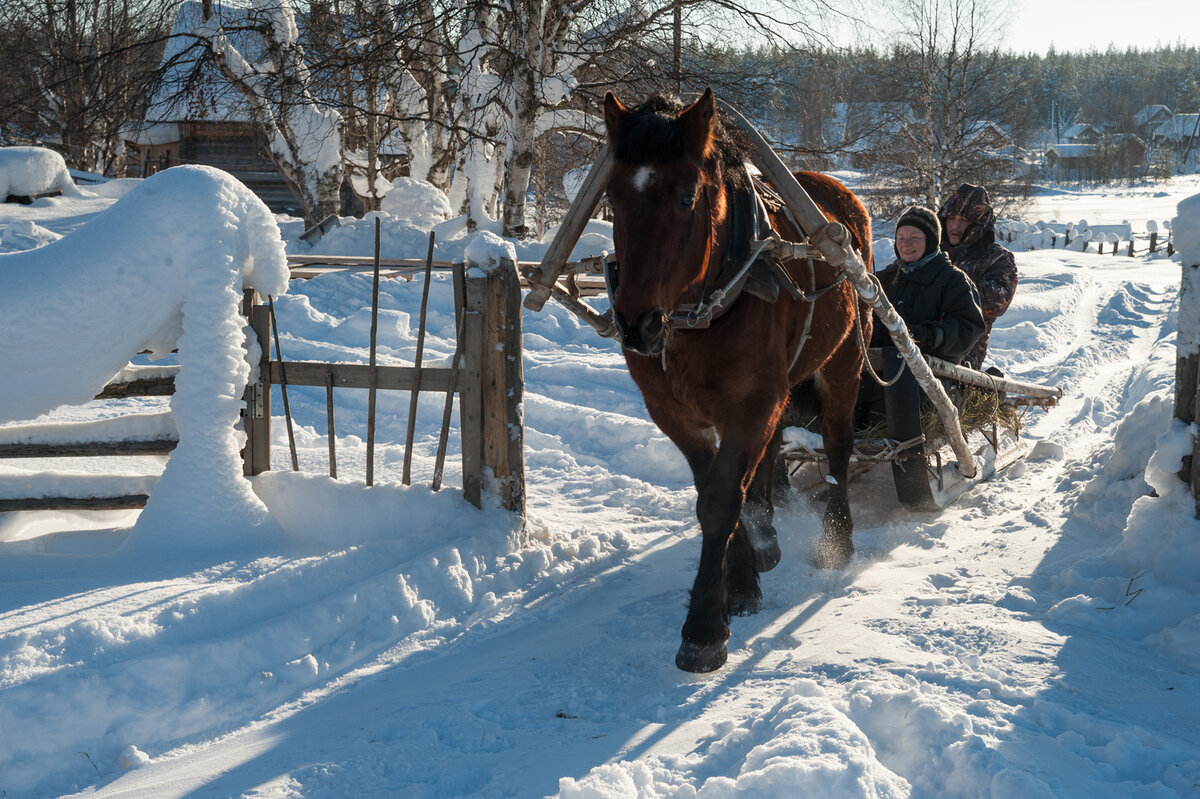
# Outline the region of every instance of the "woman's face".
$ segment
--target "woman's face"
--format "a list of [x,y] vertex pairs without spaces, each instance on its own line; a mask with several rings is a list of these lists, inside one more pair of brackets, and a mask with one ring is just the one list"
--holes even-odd
[[926,237],[923,231],[916,227],[905,225],[897,229],[896,236],[896,249],[901,259],[906,263],[912,263],[920,259],[925,254]]

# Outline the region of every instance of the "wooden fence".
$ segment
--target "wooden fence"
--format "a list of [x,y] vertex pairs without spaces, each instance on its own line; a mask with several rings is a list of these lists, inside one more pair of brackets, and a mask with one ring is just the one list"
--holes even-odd
[[[262,350],[258,380],[247,387],[243,421],[248,440],[244,452],[244,474],[253,475],[271,469],[271,386],[279,386],[286,407],[288,385],[326,388],[331,474],[336,475],[335,431],[333,427],[333,388],[363,389],[373,393],[380,390],[412,391],[404,482],[409,482],[413,419],[419,394],[437,394],[444,403],[443,423],[432,486],[440,489],[448,426],[454,399],[459,403],[464,498],[480,507],[486,480],[490,478],[504,508],[523,515],[525,508],[522,351],[521,344],[521,283],[515,263],[506,260],[491,269],[469,263],[308,257],[290,259],[294,277],[310,277],[327,272],[373,270],[378,277],[406,278],[435,267],[452,270],[458,335],[456,352],[450,367],[425,367],[419,361],[413,366],[286,361],[279,352],[278,331],[272,329],[272,305],[248,291],[242,304]],[[0,445],[0,457],[31,458],[77,456],[167,455],[178,443],[175,438],[138,442],[122,441]],[[0,511],[70,508],[95,510],[143,507],[149,496],[142,493],[105,497],[36,497],[0,500]],[[137,368],[105,388],[98,398],[173,394],[173,377],[160,375],[160,367],[140,367],[157,371],[153,380],[139,378]],[[585,276],[603,269],[592,262],[571,265],[584,276],[583,294],[603,290]],[[372,471],[373,414],[369,413],[368,448],[368,482]],[[372,315],[378,316],[377,290]]]

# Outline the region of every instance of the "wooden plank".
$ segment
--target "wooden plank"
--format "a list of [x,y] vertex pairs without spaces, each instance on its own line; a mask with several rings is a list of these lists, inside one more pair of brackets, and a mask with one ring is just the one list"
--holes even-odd
[[121,456],[148,456],[168,454],[178,446],[178,438],[163,438],[141,441],[78,442],[38,444],[26,443],[0,444],[0,458],[98,457]]
[[336,440],[334,418],[334,399],[332,370],[327,370],[326,377],[327,432],[329,461],[329,473],[331,478],[337,479]]
[[[327,375],[331,375],[334,388],[370,388],[370,364],[349,364],[318,362],[288,361],[286,365],[287,381],[290,386],[325,387],[327,382]],[[417,385],[417,369],[409,366],[377,366],[377,388],[383,390],[413,390]],[[422,390],[443,392],[448,390],[450,367],[424,367],[420,371],[420,385]],[[277,361],[270,364],[270,378],[273,383],[279,383],[281,376]]]
[[94,399],[101,399],[154,396],[168,396],[173,395],[175,390],[174,377],[138,379],[128,381],[115,381],[108,384]]
[[0,512],[34,511],[47,510],[113,510],[136,509],[144,507],[149,499],[147,494],[134,494],[113,497],[74,498],[70,497],[53,497],[18,499],[0,499]]

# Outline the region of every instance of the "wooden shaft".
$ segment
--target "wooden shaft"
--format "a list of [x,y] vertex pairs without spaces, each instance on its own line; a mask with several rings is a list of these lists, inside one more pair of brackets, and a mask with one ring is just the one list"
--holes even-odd
[[613,164],[612,148],[606,145],[590,171],[542,261],[540,268],[526,272],[530,289],[523,302],[525,308],[539,312],[550,297],[569,255],[582,233],[606,186]]
[[1011,396],[1030,397],[1057,401],[1063,394],[1061,387],[1050,387],[1013,380],[1009,378],[995,376],[929,356],[925,356],[932,371],[936,376],[949,378],[968,384],[997,391],[1002,391]]
[[969,478],[974,477],[978,470],[960,427],[957,410],[908,334],[906,326],[884,294],[877,279],[867,271],[861,259],[851,246],[849,233],[841,223],[828,221],[815,203],[754,127],[734,108],[724,101],[718,101],[721,107],[746,135],[751,151],[751,159],[780,195],[805,232],[830,264],[844,271],[860,295],[875,311],[894,341],[898,350],[926,394],[931,398],[947,432],[947,439],[958,459],[960,473]]

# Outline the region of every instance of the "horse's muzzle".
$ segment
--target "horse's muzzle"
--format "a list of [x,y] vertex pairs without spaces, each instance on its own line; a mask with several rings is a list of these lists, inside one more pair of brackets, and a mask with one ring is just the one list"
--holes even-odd
[[621,340],[624,347],[645,356],[659,355],[665,347],[669,328],[667,316],[663,311],[657,309],[646,312],[637,321],[635,325],[630,326],[621,313],[614,310],[614,321],[621,334]]

